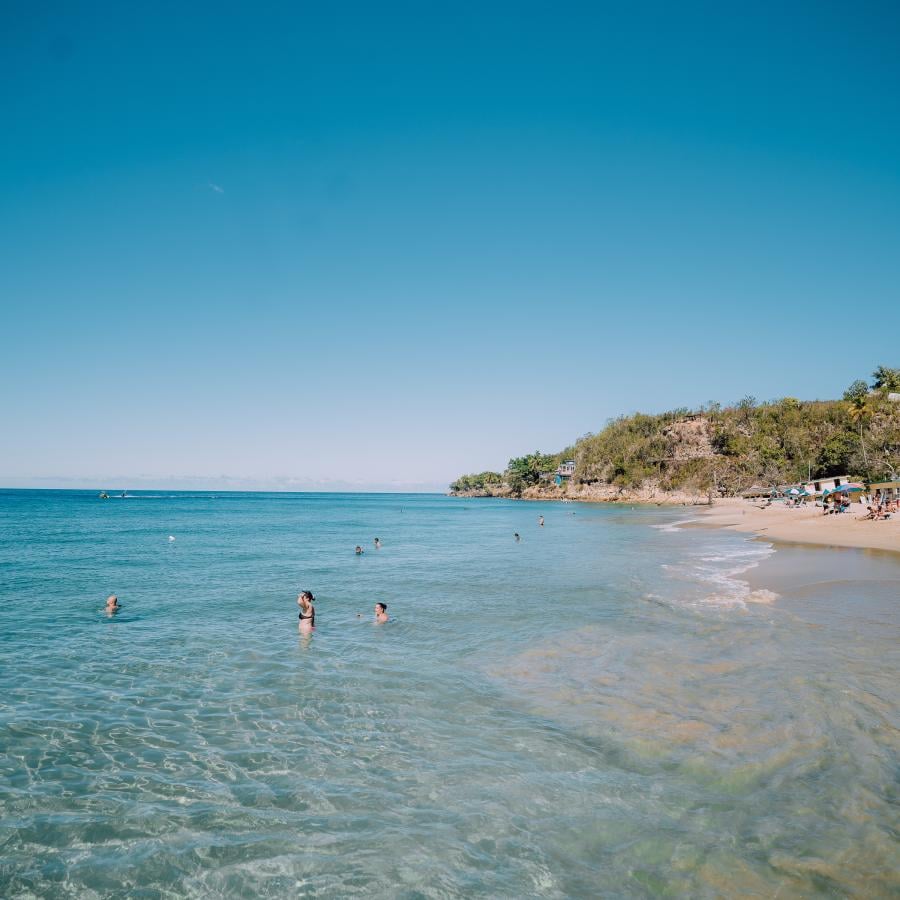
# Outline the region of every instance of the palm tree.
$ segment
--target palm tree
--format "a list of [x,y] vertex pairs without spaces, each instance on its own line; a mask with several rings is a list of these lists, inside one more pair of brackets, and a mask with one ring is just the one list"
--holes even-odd
[[877,390],[883,389],[889,392],[900,391],[900,369],[879,365],[873,373],[873,388]]
[[851,420],[858,428],[860,442],[864,463],[868,471],[869,465],[866,447],[864,439],[864,426],[872,417],[875,411],[874,404],[871,397],[867,396],[865,397],[858,397],[848,402],[848,413]]

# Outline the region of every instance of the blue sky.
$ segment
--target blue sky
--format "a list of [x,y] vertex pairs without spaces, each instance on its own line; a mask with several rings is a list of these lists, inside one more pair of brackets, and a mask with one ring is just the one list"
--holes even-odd
[[[502,467],[512,454],[557,449],[617,414],[757,396],[832,397],[880,363],[899,365],[900,251],[900,13],[894,4],[536,4],[483,4],[233,4],[3,4],[0,22],[0,277],[5,436],[0,447],[0,484],[443,488],[459,472]],[[834,330],[843,335],[835,344],[812,339]],[[881,342],[871,324],[890,323]]]

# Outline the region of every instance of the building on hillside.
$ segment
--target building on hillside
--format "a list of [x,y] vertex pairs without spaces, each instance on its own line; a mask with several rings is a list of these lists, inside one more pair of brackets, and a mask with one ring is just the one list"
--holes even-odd
[[560,464],[558,467],[554,477],[554,481],[556,485],[560,485],[564,482],[569,480],[574,476],[575,470],[575,464],[574,460],[567,460]]

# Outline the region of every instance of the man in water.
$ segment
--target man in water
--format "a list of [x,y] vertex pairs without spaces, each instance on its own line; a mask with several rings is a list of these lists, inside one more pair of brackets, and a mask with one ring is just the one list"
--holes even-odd
[[374,540],[374,545],[375,549],[380,549],[381,547],[381,542],[380,540],[377,536]]
[[518,532],[515,532],[514,534],[514,538],[516,542],[519,542],[521,540],[520,536]]
[[106,612],[111,615],[116,614],[121,608],[116,595],[111,595],[107,598],[106,605]]
[[375,609],[375,619],[376,623],[386,623],[389,619],[387,612],[387,607],[385,603],[380,602],[375,604],[374,611]]
[[542,528],[544,525],[544,516],[542,515],[540,516],[539,517],[539,524]]
[[355,550],[355,554],[358,555],[362,555],[364,551],[363,550],[360,545],[356,545]]

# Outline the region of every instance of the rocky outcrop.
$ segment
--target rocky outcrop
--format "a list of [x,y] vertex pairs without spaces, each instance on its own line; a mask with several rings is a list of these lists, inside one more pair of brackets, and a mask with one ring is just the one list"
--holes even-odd
[[[519,499],[530,500],[570,500],[584,502],[609,502],[666,505],[704,505],[708,503],[708,496],[693,492],[685,491],[667,491],[662,489],[657,482],[646,482],[640,488],[628,489],[608,484],[576,484],[569,482],[559,486],[551,483],[532,486],[525,489]],[[453,493],[450,496],[463,497],[491,497],[514,498],[512,491],[505,485],[489,486],[482,490]]]
[[708,503],[708,496],[689,491],[666,491],[653,481],[647,481],[639,488],[625,488],[603,483],[591,484],[577,484],[569,483],[559,486],[552,485],[528,488],[522,494],[522,499],[561,500],[572,500],[586,502],[609,502],[668,505],[692,505]]
[[697,415],[683,418],[676,421],[664,428],[662,433],[666,441],[667,459],[671,461],[679,461],[710,458],[716,455],[711,440],[712,436],[709,420],[704,416]]
[[505,498],[513,497],[513,493],[509,487],[503,483],[499,485],[488,485],[480,489],[467,490],[463,491],[450,491],[449,496],[464,498],[498,497]]

